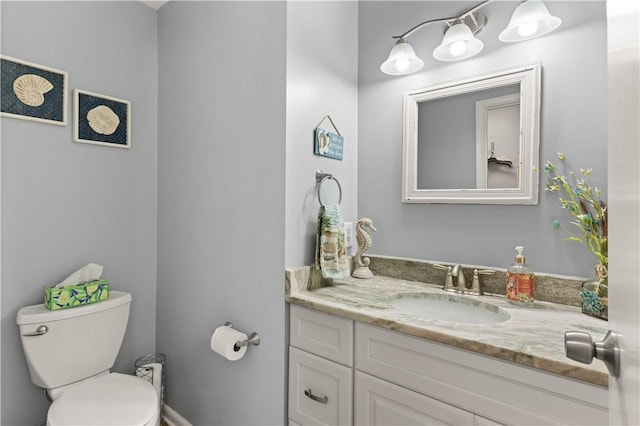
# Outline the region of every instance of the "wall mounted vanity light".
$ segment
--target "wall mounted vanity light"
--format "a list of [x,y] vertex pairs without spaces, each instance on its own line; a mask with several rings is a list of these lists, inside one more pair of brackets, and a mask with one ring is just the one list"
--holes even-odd
[[[425,63],[416,55],[410,44],[406,42],[406,37],[426,25],[434,23],[447,23],[447,28],[441,43],[433,52],[433,58],[442,61],[456,61],[469,58],[479,53],[484,47],[483,42],[475,37],[486,25],[487,17],[478,10],[493,0],[486,0],[456,17],[435,19],[422,22],[401,35],[392,37],[397,40],[386,61],[380,67],[381,71],[390,75],[404,75],[419,71]],[[560,18],[551,15],[542,0],[524,0],[515,10],[506,29],[500,33],[499,40],[505,42],[515,42],[527,40],[547,34],[557,28],[561,22]]]
[[407,43],[403,37],[400,37],[392,49],[387,60],[381,65],[381,71],[390,75],[401,75],[413,73],[421,69],[424,64],[422,60],[417,57],[414,50],[411,45]]
[[[484,46],[483,42],[474,36],[480,32],[486,22],[486,16],[480,12],[475,12],[467,16],[456,21],[448,28],[441,43],[433,52],[433,57],[438,60],[443,61],[455,61],[469,58],[477,54],[482,50]],[[465,22],[465,18],[470,18],[469,22]]]
[[550,14],[544,3],[540,0],[528,0],[523,2],[516,8],[506,29],[501,32],[499,36],[499,40],[505,42],[517,42],[527,40],[547,34],[556,29],[561,23],[561,19]]

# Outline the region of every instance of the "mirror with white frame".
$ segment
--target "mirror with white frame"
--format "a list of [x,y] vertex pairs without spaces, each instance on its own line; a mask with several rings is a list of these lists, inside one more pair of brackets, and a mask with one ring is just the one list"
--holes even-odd
[[537,204],[539,175],[536,171],[539,160],[539,130],[541,65],[536,63],[440,84],[404,93],[403,136],[403,202],[408,203],[522,204]]

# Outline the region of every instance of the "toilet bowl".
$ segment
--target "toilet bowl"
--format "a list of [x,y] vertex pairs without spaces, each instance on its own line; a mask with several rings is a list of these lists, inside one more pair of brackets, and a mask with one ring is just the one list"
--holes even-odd
[[48,310],[42,304],[23,307],[18,312],[16,320],[20,330],[21,340],[32,383],[46,390],[52,402],[47,415],[47,426],[157,426],[160,420],[158,394],[150,383],[136,376],[110,372],[121,346],[128,321],[131,299],[130,293],[112,291],[108,300],[74,308],[52,311]]
[[116,373],[111,373],[70,387],[60,394],[58,398],[54,400],[49,409],[47,419],[47,426],[67,426],[72,425],[95,426],[114,426],[118,425],[155,426],[159,425],[159,417],[156,391],[151,384],[135,376]]

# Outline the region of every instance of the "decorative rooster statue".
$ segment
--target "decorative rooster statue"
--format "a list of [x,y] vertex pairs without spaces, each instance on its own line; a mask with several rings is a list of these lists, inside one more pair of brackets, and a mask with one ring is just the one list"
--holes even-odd
[[361,256],[370,248],[372,241],[367,229],[375,231],[376,229],[373,225],[372,220],[368,218],[362,218],[357,221],[356,228],[356,238],[358,245],[358,249],[356,255],[356,268],[352,274],[353,278],[367,279],[372,278],[373,275],[368,266],[370,263],[370,258]]

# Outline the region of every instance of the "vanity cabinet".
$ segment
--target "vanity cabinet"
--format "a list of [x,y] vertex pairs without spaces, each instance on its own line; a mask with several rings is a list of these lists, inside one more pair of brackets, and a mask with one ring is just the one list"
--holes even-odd
[[365,324],[355,323],[355,369],[368,374],[454,406],[474,414],[473,424],[531,424],[542,425],[557,424],[600,425],[608,423],[608,393],[607,389],[485,356]]
[[327,424],[386,425],[410,424],[427,425],[455,424],[460,425],[495,426],[502,424],[575,424],[584,425],[608,423],[608,393],[606,388],[574,380],[386,329],[291,305],[290,326],[289,393],[289,417],[291,425]]

